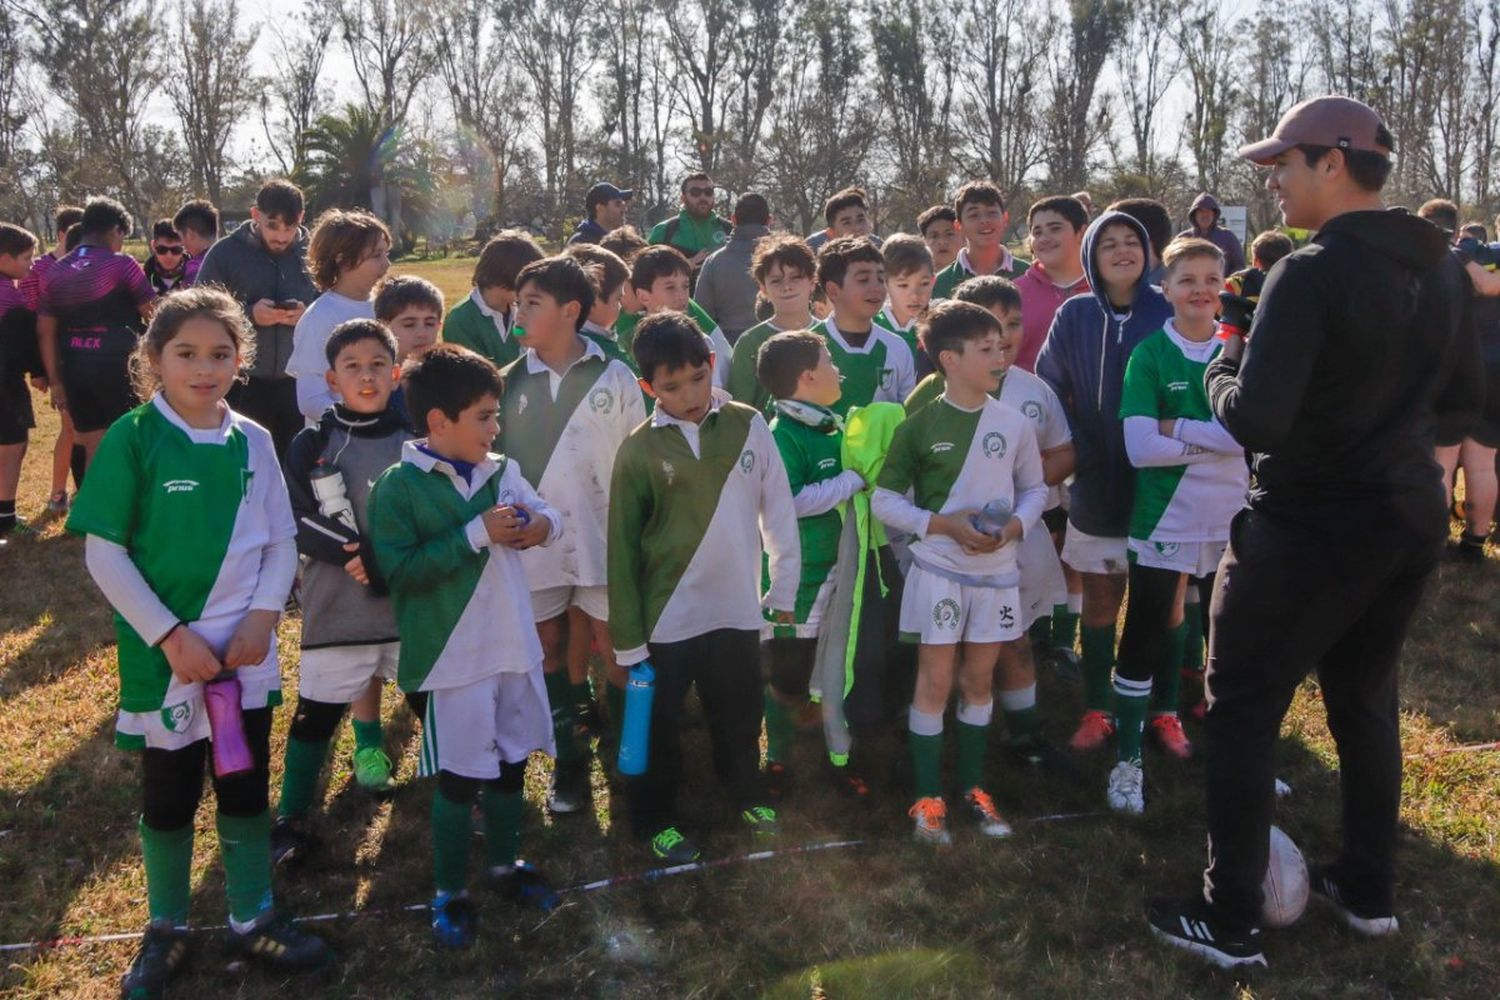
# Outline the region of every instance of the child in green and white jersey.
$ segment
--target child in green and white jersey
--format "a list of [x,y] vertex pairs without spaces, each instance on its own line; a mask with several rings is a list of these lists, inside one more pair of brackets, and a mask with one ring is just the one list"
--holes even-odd
[[[840,376],[822,338],[806,330],[775,334],[758,351],[758,380],[776,399],[770,430],[786,469],[797,517],[801,557],[801,572],[792,624],[766,624],[770,675],[765,701],[767,744],[767,788],[773,799],[780,799],[791,779],[787,763],[795,730],[794,715],[807,704],[821,622],[829,603],[842,532],[845,502],[867,485],[858,472],[842,469],[842,421],[830,409],[840,396]],[[832,759],[839,788],[860,797],[869,790],[861,776],[850,768],[847,754]]]
[[[611,486],[608,541],[610,630],[618,663],[631,666],[649,658],[655,671],[647,771],[629,782],[629,806],[636,835],[650,840],[652,853],[675,864],[693,861],[700,851],[677,827],[676,802],[681,766],[680,727],[684,697],[695,686],[705,715],[716,766],[748,830],[757,838],[778,832],[777,816],[768,804],[759,765],[762,695],[759,653],[763,606],[782,624],[791,624],[800,570],[796,515],[784,465],[763,416],[746,405],[724,400],[711,384],[714,359],[707,341],[684,313],[669,312],[644,319],[632,347],[656,405],[651,418],[633,431],[617,453]],[[770,587],[761,595],[762,550],[768,555]]]
[[740,335],[734,346],[727,387],[734,400],[752,406],[758,411],[767,412],[773,397],[758,378],[758,357],[761,346],[778,333],[809,329],[816,322],[809,309],[816,271],[816,263],[812,252],[805,241],[793,235],[771,235],[758,240],[752,256],[751,275],[759,287],[760,295],[774,308],[772,317],[750,328]]
[[556,896],[536,869],[518,858],[524,772],[529,753],[554,750],[539,640],[519,551],[555,542],[563,530],[562,516],[537,495],[514,460],[489,452],[497,433],[502,385],[499,373],[484,357],[456,345],[438,344],[408,367],[404,376],[405,399],[416,432],[425,436],[404,444],[401,462],[382,473],[369,497],[368,508],[377,566],[389,584],[401,643],[397,673],[398,685],[424,712],[420,776],[437,775],[431,814],[436,892],[431,926],[438,946],[457,949],[473,942],[474,915],[467,891],[472,808],[477,798],[482,810],[487,873],[502,895],[546,910],[556,905]]
[[144,807],[139,828],[145,864],[150,924],[121,990],[125,995],[158,995],[186,958],[194,825],[212,733],[203,686],[229,672],[239,701],[252,769],[213,778],[219,842],[225,874],[232,949],[286,971],[319,967],[330,957],[325,943],[276,914],[272,902],[268,786],[272,707],[281,701],[274,630],[296,572],[295,526],[270,433],[229,409],[223,399],[252,352],[253,336],[239,304],[218,288],[190,288],[163,300],[136,352],[137,391],[150,399],[115,422],[104,435],[68,521],[68,529],[87,536],[86,559],[91,574],[115,610],[120,686],[116,744],[142,753]]
[[501,373],[505,384],[500,443],[538,494],[560,512],[568,530],[556,544],[521,553],[540,642],[558,757],[548,806],[557,815],[579,812],[588,798],[588,752],[577,731],[585,708],[592,706],[588,675],[588,652],[591,642],[601,650],[611,689],[623,693],[625,674],[614,662],[609,634],[606,559],[608,487],[619,445],[646,417],[641,389],[633,372],[580,332],[595,300],[589,276],[575,258],[563,254],[524,267],[517,278],[517,333],[525,353]]
[[956,680],[959,687],[957,792],[985,836],[1002,837],[1011,833],[984,787],[984,758],[992,707],[993,676],[1001,644],[1026,641],[1016,554],[1025,535],[1036,530],[1047,496],[1040,453],[1030,418],[994,399],[1004,367],[1000,325],[990,312],[967,302],[946,302],[929,309],[921,324],[921,339],[946,377],[943,396],[914,413],[896,430],[871,503],[875,516],[892,528],[915,536],[900,614],[902,639],[919,643],[917,687],[908,719],[917,799],[911,810],[918,839],[933,843],[949,842],[940,777],[943,715]]
[[885,240],[881,247],[885,267],[887,298],[885,305],[874,317],[874,323],[901,336],[913,354],[916,378],[921,379],[935,370],[931,360],[921,348],[916,336],[916,327],[920,315],[930,304],[935,277],[931,252],[922,238],[909,234],[896,234]]
[[810,329],[824,337],[834,361],[844,378],[842,397],[833,409],[842,417],[852,408],[878,401],[901,403],[916,385],[915,366],[912,351],[901,337],[873,322],[886,302],[886,279],[881,251],[864,237],[838,237],[825,244],[818,257],[817,286],[824,291],[833,312]]
[[1129,598],[1114,685],[1119,740],[1118,761],[1108,781],[1108,803],[1116,811],[1138,815],[1144,808],[1141,743],[1149,702],[1152,734],[1165,751],[1184,758],[1192,752],[1177,715],[1179,670],[1183,657],[1185,584],[1197,584],[1204,599],[1212,590],[1213,576],[1229,538],[1230,521],[1244,502],[1249,479],[1243,449],[1212,415],[1204,383],[1205,369],[1221,346],[1214,336],[1218,296],[1224,280],[1222,250],[1204,239],[1176,239],[1164,252],[1165,277],[1163,289],[1174,316],[1136,347],[1127,361],[1120,408],[1128,457],[1138,470],[1128,536]]

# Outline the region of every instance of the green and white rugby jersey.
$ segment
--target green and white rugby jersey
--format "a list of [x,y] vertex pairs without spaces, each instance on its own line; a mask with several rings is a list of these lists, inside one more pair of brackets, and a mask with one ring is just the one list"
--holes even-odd
[[543,545],[554,544],[564,529],[562,516],[534,492],[514,461],[492,454],[465,475],[451,462],[430,452],[425,439],[405,442],[400,463],[386,470],[375,484],[366,506],[377,564],[389,583],[401,642],[397,681],[404,692],[457,688],[499,673],[524,673],[541,666],[542,653],[533,617],[530,593],[517,550],[491,542],[481,519],[484,512],[498,505],[523,505],[534,518],[545,518],[552,528]]
[[[804,488],[836,478],[842,473],[842,429],[828,411],[810,404],[802,404],[806,411],[828,415],[827,426],[813,426],[781,411],[771,421],[770,430],[786,469],[793,501]],[[821,590],[836,564],[844,514],[836,507],[798,518],[801,570],[794,613],[797,626],[805,624]],[[779,637],[794,637],[801,633],[793,626],[776,625],[773,634]]]
[[[1043,453],[1070,443],[1071,433],[1065,412],[1056,394],[1044,380],[1030,372],[1012,365],[1006,372],[999,391],[993,398],[1013,407],[1032,420],[1039,450]],[[942,374],[934,372],[921,381],[905,402],[907,413],[913,413],[940,397],[945,384]],[[1048,488],[1047,510],[1061,504],[1063,486],[1055,485]]]
[[[70,531],[102,538],[125,548],[150,589],[167,608],[220,652],[251,607],[266,547],[295,537],[296,528],[271,437],[258,425],[228,409],[219,428],[205,430],[188,427],[159,394],[117,420],[104,435],[66,524]],[[172,676],[164,652],[148,643],[116,613],[121,708],[128,713],[160,710]],[[276,663],[274,642],[267,662]]]
[[920,347],[916,332],[917,320],[915,316],[903,326],[896,319],[892,305],[888,302],[873,319],[875,324],[900,336],[915,358]]
[[586,339],[585,353],[562,376],[555,373],[530,349],[504,371],[500,446],[539,495],[562,514],[566,530],[556,543],[523,550],[520,555],[531,591],[563,586],[604,586],[607,582],[606,547],[610,483],[617,450],[629,433],[646,419],[643,395],[636,378],[623,363],[607,358],[598,344]]
[[824,337],[833,360],[842,377],[842,397],[832,408],[838,415],[845,416],[852,407],[867,405],[872,402],[902,403],[916,385],[914,358],[910,349],[899,335],[873,323],[869,336],[860,347],[853,347],[836,325],[833,317],[829,316],[811,327],[812,331]]
[[1013,408],[990,398],[977,410],[962,410],[944,396],[915,412],[896,429],[871,504],[876,516],[892,528],[918,536],[910,545],[914,560],[947,573],[975,577],[1001,577],[1015,574],[1017,544],[1008,544],[992,553],[968,554],[949,536],[926,532],[930,513],[976,512],[996,499],[1009,503],[1025,532],[1031,531],[1043,512],[1047,493],[1032,421]]
[[[760,631],[763,609],[793,611],[800,571],[797,519],[786,471],[764,418],[750,407],[714,398],[711,412],[697,425],[674,419],[658,405],[651,419],[632,431],[616,455],[610,498],[608,560],[610,628],[618,662],[627,666],[647,658],[647,642],[676,642],[722,628]],[[760,590],[762,548],[769,558],[770,586],[762,601]]]
[[[1131,353],[1124,376],[1120,416],[1126,423],[1127,449],[1138,468],[1129,535],[1132,540],[1169,544],[1225,541],[1229,536],[1229,522],[1245,501],[1249,478],[1243,450],[1214,418],[1204,384],[1204,371],[1221,347],[1216,339],[1196,343],[1181,336],[1169,319],[1164,328],[1148,336]],[[1163,419],[1177,420],[1174,437],[1164,438],[1155,427]]]

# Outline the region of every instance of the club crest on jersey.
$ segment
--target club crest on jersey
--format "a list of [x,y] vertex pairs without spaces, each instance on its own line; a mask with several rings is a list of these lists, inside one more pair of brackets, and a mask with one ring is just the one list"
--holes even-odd
[[517,496],[515,490],[510,488],[506,488],[498,492],[497,501],[497,505],[504,506],[514,506],[517,500]]
[[516,411],[518,416],[523,414],[529,403],[528,397],[524,392],[518,396]]
[[982,440],[982,451],[987,458],[997,459],[1005,457],[1008,446],[1005,436],[997,431],[991,431],[986,434]]
[[182,493],[188,493],[192,492],[198,488],[200,484],[198,481],[187,479],[175,479],[166,481],[162,485],[167,494]]
[[176,705],[164,707],[159,711],[162,724],[168,731],[175,733],[185,733],[192,723],[194,708],[192,702],[183,702]]
[[752,450],[748,449],[744,450],[739,458],[739,465],[744,472],[748,474],[753,472],[755,465],[755,456]]
[[675,476],[675,468],[670,462],[664,460],[661,464],[661,468],[667,484],[669,487],[674,482]]
[[1169,558],[1176,555],[1180,548],[1179,543],[1171,542],[1159,543],[1153,543],[1156,550],[1159,555]]
[[1027,400],[1021,406],[1021,411],[1023,415],[1037,422],[1041,422],[1043,414],[1042,408],[1040,403],[1034,400]]
[[883,389],[890,389],[894,375],[894,368],[881,368],[879,371],[879,387]]
[[951,598],[944,598],[934,605],[932,614],[934,626],[944,630],[954,631],[958,628],[961,611],[958,602]]
[[594,413],[609,414],[612,410],[614,400],[612,391],[605,387],[598,387],[591,392],[588,398],[589,406]]
[[248,502],[255,473],[253,469],[240,469],[240,484],[242,500]]

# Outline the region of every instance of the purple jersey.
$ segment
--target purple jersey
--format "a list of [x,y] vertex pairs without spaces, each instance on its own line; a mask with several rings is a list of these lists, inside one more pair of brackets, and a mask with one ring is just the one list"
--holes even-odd
[[196,257],[188,257],[185,264],[185,273],[181,283],[182,287],[188,287],[196,284],[197,275],[201,267],[202,258]]
[[18,289],[28,308],[34,311],[38,308],[41,281],[43,277],[57,262],[57,258],[54,253],[48,252],[35,258],[27,275],[19,281]]
[[86,244],[61,259],[43,275],[37,310],[39,316],[50,316],[57,320],[57,342],[61,352],[71,358],[120,358],[132,352],[143,327],[138,307],[156,296],[142,268],[131,256]]

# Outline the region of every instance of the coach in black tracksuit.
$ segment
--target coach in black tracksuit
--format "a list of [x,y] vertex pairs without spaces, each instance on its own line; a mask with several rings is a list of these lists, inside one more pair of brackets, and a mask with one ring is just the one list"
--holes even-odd
[[1343,850],[1331,864],[1312,868],[1313,891],[1331,898],[1351,927],[1370,935],[1393,934],[1394,853],[1400,795],[1397,665],[1405,635],[1448,533],[1443,484],[1433,454],[1435,416],[1478,411],[1483,395],[1482,366],[1471,322],[1469,282],[1437,226],[1380,202],[1394,141],[1373,110],[1354,100],[1330,96],[1299,104],[1281,120],[1272,138],[1244,148],[1240,155],[1273,168],[1268,182],[1289,225],[1317,230],[1314,241],[1270,270],[1246,343],[1233,337],[1205,377],[1217,419],[1252,453],[1254,475],[1248,507],[1236,517],[1212,599],[1205,751],[1210,860],[1203,899],[1153,903],[1149,919],[1158,936],[1225,966],[1263,963],[1258,925],[1273,803],[1272,751],[1284,715],[1302,677],[1315,669],[1339,755],[1343,800]]

